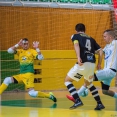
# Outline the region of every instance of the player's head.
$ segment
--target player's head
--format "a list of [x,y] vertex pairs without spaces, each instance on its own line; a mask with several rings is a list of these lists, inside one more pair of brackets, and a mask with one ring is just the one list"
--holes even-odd
[[75,26],[75,30],[78,32],[85,32],[86,28],[85,30],[85,25],[81,23],[79,23]]
[[115,34],[113,30],[111,29],[107,29],[109,30],[105,30],[103,33],[103,37],[106,42],[107,43],[113,42],[111,41],[115,39]]
[[22,41],[22,47],[25,51],[26,50],[29,48],[29,42],[27,38],[23,38]]

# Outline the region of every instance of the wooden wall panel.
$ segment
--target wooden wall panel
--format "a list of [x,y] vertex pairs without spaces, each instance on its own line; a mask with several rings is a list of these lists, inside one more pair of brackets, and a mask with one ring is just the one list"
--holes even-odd
[[27,7],[6,7],[0,6],[0,25],[1,23],[0,30],[0,34],[1,50],[5,50],[9,47],[17,43],[20,39],[25,37],[29,39],[31,44],[30,44],[32,47],[32,42],[36,40],[40,42],[40,49],[45,50],[70,50],[74,48],[70,39],[72,34],[76,33],[74,29],[74,28],[76,24],[81,22],[85,24],[87,29],[86,32],[89,36],[90,35],[96,39],[99,44],[103,47],[105,43],[102,38],[102,34],[105,29],[112,28],[112,24],[111,13],[110,11],[96,10],[73,9],[52,8],[47,8]]

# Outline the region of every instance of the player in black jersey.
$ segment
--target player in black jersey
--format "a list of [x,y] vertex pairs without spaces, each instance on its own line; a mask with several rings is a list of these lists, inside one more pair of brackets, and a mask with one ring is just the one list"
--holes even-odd
[[[95,110],[100,110],[104,108],[105,108],[102,103],[99,96],[98,91],[94,85],[92,84],[92,80],[93,81],[91,77],[93,77],[94,72],[95,68],[95,63],[96,61],[95,56],[95,52],[98,53],[99,57],[98,58],[98,64],[97,66],[99,70],[100,68],[102,58],[102,54],[103,52],[101,48],[92,37],[91,37],[86,34],[85,33],[85,25],[81,23],[80,23],[75,26],[75,30],[78,32],[76,34],[72,35],[71,39],[74,45],[74,47],[76,54],[77,58],[77,62],[70,70],[67,74],[66,78],[65,79],[65,84],[73,98],[75,99],[75,101],[74,105],[70,107],[70,109],[74,109],[78,107],[83,105],[83,104],[78,94],[81,92],[77,93],[76,89],[72,83],[75,79],[75,81],[79,81],[83,76],[84,78],[84,80],[92,94],[94,98],[97,102],[97,106],[96,106]],[[85,85],[81,87],[80,90],[82,93],[82,90],[86,89],[86,87]]]

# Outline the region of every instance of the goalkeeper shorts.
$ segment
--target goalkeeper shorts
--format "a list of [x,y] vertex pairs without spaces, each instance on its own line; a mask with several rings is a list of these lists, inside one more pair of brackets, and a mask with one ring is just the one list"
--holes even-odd
[[32,73],[23,73],[25,74],[14,75],[13,78],[15,78],[18,82],[19,83],[23,82],[25,84],[26,88],[33,88],[34,86],[34,74]]

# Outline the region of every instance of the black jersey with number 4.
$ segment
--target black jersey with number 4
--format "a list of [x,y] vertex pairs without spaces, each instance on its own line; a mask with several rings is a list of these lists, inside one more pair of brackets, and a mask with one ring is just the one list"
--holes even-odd
[[92,37],[90,37],[87,35],[83,33],[79,33],[81,34],[76,34],[72,35],[71,40],[72,38],[72,42],[76,41],[77,40],[79,44],[80,48],[80,58],[81,58],[83,63],[86,62],[88,62],[95,63],[96,59],[95,58],[95,51],[99,50],[100,48],[100,47]]

